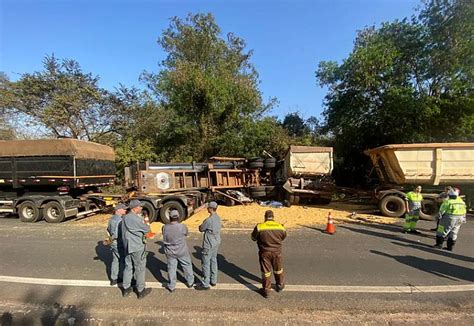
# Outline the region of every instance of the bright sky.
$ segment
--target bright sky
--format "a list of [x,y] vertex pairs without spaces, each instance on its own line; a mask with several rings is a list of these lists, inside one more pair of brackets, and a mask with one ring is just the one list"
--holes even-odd
[[271,113],[281,117],[289,112],[298,111],[306,117],[313,115],[319,116],[323,108],[323,101],[326,91],[317,85],[314,73],[320,60],[343,60],[351,51],[357,30],[367,26],[412,15],[420,4],[419,0],[355,0],[271,1],[229,0],[225,1],[143,0],[0,0],[0,70],[15,80],[23,73],[40,70],[42,58],[51,53],[60,58],[72,58],[78,61],[84,70],[100,76],[100,86],[113,90],[120,83],[130,86],[140,86],[138,77],[143,70],[157,72],[159,62],[166,56],[156,42],[161,33],[169,24],[169,18],[173,16],[185,17],[187,13],[212,12],[224,35],[230,31],[243,38],[254,53],[252,61],[260,75],[261,87],[265,99],[276,97],[280,103]]

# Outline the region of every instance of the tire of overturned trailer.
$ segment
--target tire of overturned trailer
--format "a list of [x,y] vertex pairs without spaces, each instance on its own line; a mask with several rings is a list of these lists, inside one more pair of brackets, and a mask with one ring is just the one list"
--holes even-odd
[[276,167],[276,159],[274,158],[268,158],[264,160],[263,167],[266,169],[272,169]]
[[42,211],[36,206],[34,202],[30,201],[25,201],[18,205],[17,210],[20,220],[20,221],[28,223],[32,223],[36,222],[42,218]]
[[160,208],[160,209],[159,213],[161,221],[165,224],[169,224],[170,220],[169,215],[171,210],[177,210],[179,214],[179,222],[183,221],[186,217],[186,211],[182,204],[177,201],[172,200],[167,202]]
[[424,220],[433,221],[437,219],[439,211],[438,203],[433,199],[431,198],[427,198],[429,199],[424,199],[422,203],[422,208],[420,211],[420,219]]
[[147,215],[150,223],[155,222],[157,217],[157,213],[156,210],[151,203],[146,201],[142,201],[142,211],[143,215]]
[[402,198],[395,195],[387,195],[380,200],[379,204],[379,208],[383,214],[384,215],[390,217],[401,217],[404,215],[405,211],[405,202]]
[[253,158],[248,161],[248,167],[252,169],[261,168],[265,167],[264,166],[264,163],[262,158]]
[[65,218],[65,212],[61,204],[55,201],[50,201],[43,206],[43,210],[44,218],[48,223],[61,223]]

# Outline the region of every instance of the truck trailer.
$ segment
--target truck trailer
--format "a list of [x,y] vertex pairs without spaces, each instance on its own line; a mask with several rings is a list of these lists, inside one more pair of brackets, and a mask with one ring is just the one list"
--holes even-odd
[[113,149],[104,145],[72,139],[48,139],[46,140],[26,140],[0,141],[0,213],[9,213],[18,214],[21,221],[26,222],[35,222],[43,218],[49,223],[58,223],[69,217],[84,215],[99,211],[106,205],[104,198],[88,194],[95,193],[102,187],[115,184],[115,157]]
[[382,185],[375,190],[375,196],[378,201],[380,210],[385,216],[394,217],[400,217],[404,215],[406,190],[410,190],[415,186],[420,184],[423,188],[423,196],[422,209],[419,217],[426,220],[434,220],[438,215],[439,202],[437,200],[440,192],[447,186],[459,186],[469,201],[472,197],[474,185],[474,143],[419,143],[415,144],[391,144],[364,151],[369,156]]

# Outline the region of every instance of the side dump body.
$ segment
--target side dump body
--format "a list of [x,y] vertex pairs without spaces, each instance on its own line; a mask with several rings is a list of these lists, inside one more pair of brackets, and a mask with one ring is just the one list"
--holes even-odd
[[115,176],[115,166],[113,149],[103,145],[71,139],[52,139],[47,140],[7,141],[0,141],[0,191],[7,192],[11,190],[19,192],[24,191],[45,191],[66,185],[72,189],[88,188],[113,184]]
[[285,160],[284,174],[286,178],[305,176],[316,176],[331,175],[333,168],[333,151],[332,147],[293,146],[291,146],[286,155]]
[[422,143],[418,144],[400,144],[388,145],[365,151],[365,154],[369,155],[379,177],[383,183],[400,185],[407,184],[414,184],[431,185],[474,184],[474,143]]

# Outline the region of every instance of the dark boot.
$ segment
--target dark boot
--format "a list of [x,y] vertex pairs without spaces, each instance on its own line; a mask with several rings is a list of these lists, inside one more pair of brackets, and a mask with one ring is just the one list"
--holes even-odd
[[140,292],[138,292],[138,299],[142,299],[146,296],[151,293],[152,289],[150,288],[146,288],[144,289]]
[[437,236],[436,237],[436,245],[435,243],[434,248],[436,248],[441,249],[442,247],[442,245],[444,241],[443,237]]
[[124,297],[128,297],[132,292],[132,288],[130,287],[126,289],[122,289],[122,296]]
[[447,248],[446,248],[448,251],[452,251],[454,246],[455,246],[456,241],[455,241],[450,238],[448,238],[447,241]]

